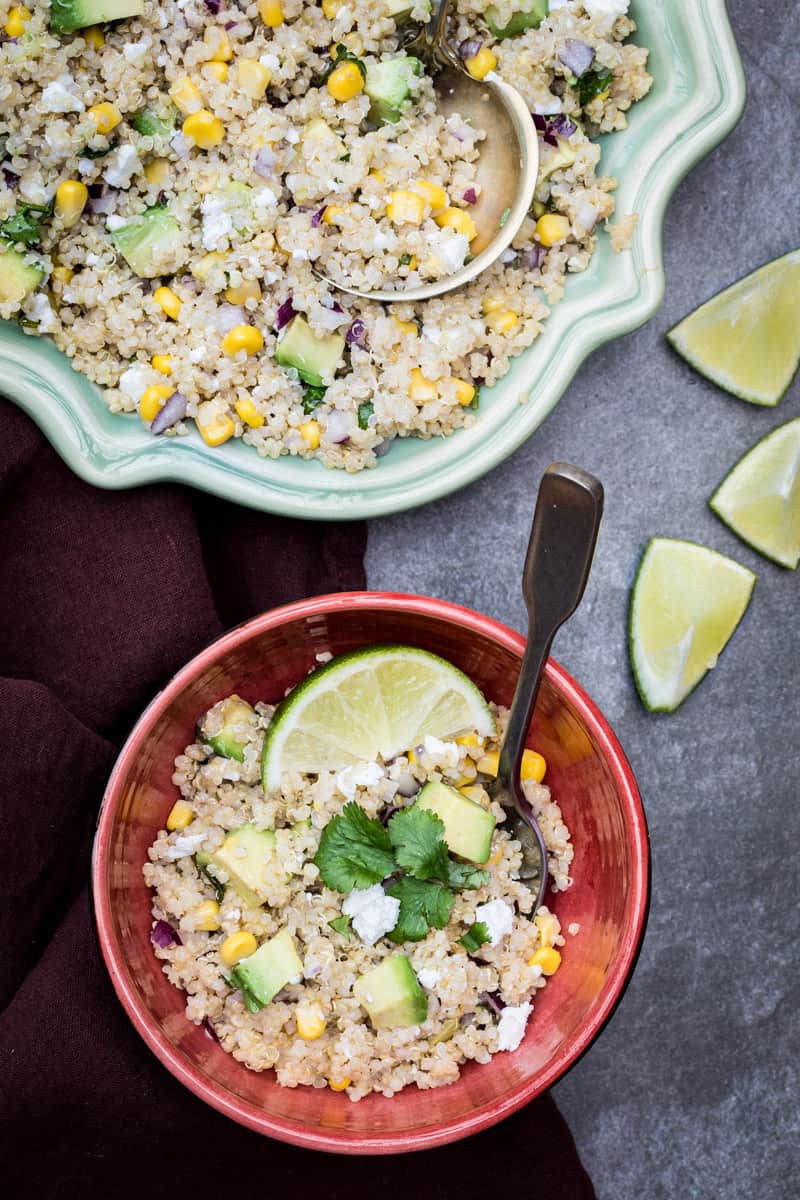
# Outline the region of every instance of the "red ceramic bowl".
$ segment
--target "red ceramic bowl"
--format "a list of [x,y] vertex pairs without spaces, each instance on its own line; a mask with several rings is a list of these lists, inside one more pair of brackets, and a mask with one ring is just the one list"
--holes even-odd
[[254,1130],[297,1145],[340,1153],[378,1154],[419,1150],[462,1138],[502,1120],[554,1083],[586,1050],[614,1010],[632,970],[644,930],[648,899],[649,861],[646,821],[633,775],[613,732],[590,699],[556,663],[549,662],[529,740],[547,758],[548,782],[572,832],[575,851],[573,888],[551,900],[564,928],[577,921],[580,934],[567,938],[562,967],[538,996],[523,1045],[514,1053],[498,1053],[488,1065],[467,1064],[458,1082],[427,1093],[410,1086],[391,1100],[374,1094],[356,1103],[328,1089],[279,1088],[271,1074],[250,1072],[184,1016],[184,995],[168,983],[150,946],[150,895],[141,878],[147,851],[176,797],[171,778],[173,760],[192,739],[197,716],[234,689],[250,700],[276,701],[312,667],[319,652],[341,653],[371,643],[406,642],[437,652],[462,668],[493,701],[510,702],[524,644],[522,636],[478,613],[426,597],[356,592],[316,598],[277,609],[236,628],[203,651],[170,681],[138,721],[113,770],[100,815],[93,860],[93,894],[101,947],[117,994],[139,1033],[165,1066],[197,1095],[222,1112]]

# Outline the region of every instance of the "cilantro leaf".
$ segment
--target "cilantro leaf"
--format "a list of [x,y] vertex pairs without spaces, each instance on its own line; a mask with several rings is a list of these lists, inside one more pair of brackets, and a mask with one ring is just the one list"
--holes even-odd
[[576,89],[580,105],[584,107],[607,90],[613,78],[613,72],[604,66],[595,71],[587,72],[577,82]]
[[329,921],[328,924],[347,941],[351,940],[351,917],[344,915],[338,917]]
[[409,266],[412,261],[412,255],[409,253],[402,253],[399,258],[399,266]]
[[304,414],[309,415],[317,407],[323,403],[327,388],[321,386],[307,385],[305,389],[302,405]]
[[396,869],[389,836],[379,820],[369,817],[357,803],[351,802],[344,806],[341,814],[333,818],[324,829],[314,861],[326,885],[333,890],[345,893],[380,882]]
[[44,206],[27,203],[20,206],[15,214],[0,224],[0,238],[16,244],[32,245],[40,240],[42,232],[40,226],[44,218],[51,215],[53,210],[51,203]]
[[473,866],[473,864],[457,862],[451,859],[448,865],[448,882],[451,887],[465,889],[477,889],[484,885],[489,879],[489,873]]
[[370,400],[359,404],[357,412],[358,422],[358,427],[363,430],[367,429],[369,424],[369,420],[374,411],[374,405]]
[[195,864],[199,874],[210,884],[215,893],[215,897],[217,904],[221,902],[225,895],[226,885],[219,880],[209,869],[209,856],[202,852],[198,852],[194,857]]
[[448,850],[444,837],[445,827],[440,818],[429,810],[413,805],[394,814],[388,824],[388,833],[395,851],[397,863],[416,878],[422,880],[435,879],[444,883],[448,880],[449,872]]
[[466,949],[468,953],[473,954],[479,950],[481,946],[491,940],[489,934],[487,927],[484,922],[475,922],[469,928],[463,936],[457,940]]
[[324,83],[336,68],[345,62],[353,62],[359,70],[363,79],[366,79],[366,67],[362,60],[360,59],[343,44],[339,43],[335,48],[336,57],[323,76]]
[[431,926],[439,929],[444,928],[449,919],[455,899],[453,892],[442,883],[424,881],[405,876],[386,887],[387,893],[400,901],[399,919],[393,930],[387,935],[390,940],[398,944],[407,941],[419,941],[425,938]]

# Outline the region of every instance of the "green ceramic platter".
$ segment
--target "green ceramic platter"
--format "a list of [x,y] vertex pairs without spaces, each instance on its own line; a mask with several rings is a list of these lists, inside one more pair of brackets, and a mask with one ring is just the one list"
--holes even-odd
[[604,235],[588,271],[569,279],[565,297],[553,310],[542,335],[492,390],[482,392],[479,419],[473,428],[432,440],[398,439],[376,468],[354,476],[294,457],[267,461],[237,440],[212,450],[193,432],[185,438],[154,439],[135,416],[111,415],[95,387],[78,374],[48,340],[26,336],[14,324],[0,322],[0,390],[29,413],[70,467],[84,479],[102,488],[121,489],[161,480],[176,480],[258,509],[312,519],[351,519],[381,516],[429,502],[461,488],[501,462],[531,436],[557,402],[585,357],[600,345],[643,324],[656,311],[664,292],[662,234],[665,209],[673,190],[686,173],[728,134],[741,114],[746,96],[742,70],[723,0],[633,0],[632,13],[639,26],[636,42],[649,48],[654,85],[650,94],[631,111],[629,130],[604,138],[602,171],[618,177],[617,213],[640,213],[632,251],[615,255]]

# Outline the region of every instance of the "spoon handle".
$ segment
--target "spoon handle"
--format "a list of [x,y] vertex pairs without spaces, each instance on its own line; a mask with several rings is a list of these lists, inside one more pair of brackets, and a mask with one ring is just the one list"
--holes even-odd
[[424,37],[431,51],[437,49],[444,38],[446,30],[447,21],[452,2],[452,0],[439,0],[434,9],[424,30]]
[[583,595],[590,570],[603,510],[603,488],[598,479],[576,466],[554,462],[545,472],[539,490],[523,574],[523,593],[528,613],[528,637],[501,753],[497,782],[509,786],[519,778],[522,756],[542,673],[555,633],[577,607]]

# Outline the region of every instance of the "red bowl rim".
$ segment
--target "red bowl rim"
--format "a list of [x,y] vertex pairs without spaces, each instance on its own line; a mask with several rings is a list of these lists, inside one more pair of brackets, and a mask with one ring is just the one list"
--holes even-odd
[[99,812],[92,858],[92,885],[94,913],[101,950],[116,994],[137,1032],[161,1062],[187,1088],[218,1111],[256,1132],[305,1148],[341,1154],[391,1154],[423,1150],[467,1137],[502,1121],[549,1088],[571,1068],[598,1037],[621,1000],[641,947],[649,906],[650,878],[649,839],[645,814],[633,772],[612,729],[590,697],[553,658],[546,665],[546,676],[578,713],[591,732],[607,762],[628,815],[633,851],[633,874],[630,886],[633,920],[625,934],[615,967],[607,978],[603,1000],[576,1038],[558,1052],[538,1079],[522,1085],[502,1101],[485,1105],[457,1119],[415,1134],[409,1131],[371,1136],[321,1132],[300,1123],[261,1113],[255,1106],[220,1092],[213,1082],[189,1064],[161,1032],[132,985],[121,950],[114,937],[110,897],[104,885],[108,875],[110,835],[115,813],[118,787],[154,719],[158,718],[191,679],[214,660],[246,639],[296,619],[317,616],[340,610],[380,609],[441,619],[486,637],[521,657],[526,641],[521,634],[483,614],[449,602],[420,595],[364,591],[318,596],[278,607],[235,627],[203,649],[173,676],[142,713],[121,750],[110,777]]

